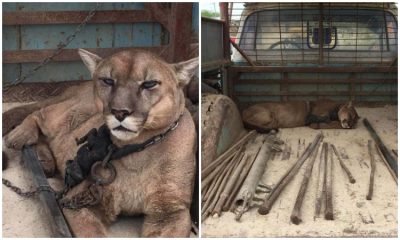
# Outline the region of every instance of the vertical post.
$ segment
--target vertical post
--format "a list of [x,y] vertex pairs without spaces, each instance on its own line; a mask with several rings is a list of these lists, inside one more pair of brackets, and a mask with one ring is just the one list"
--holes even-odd
[[170,40],[169,56],[167,60],[176,62],[186,60],[190,53],[190,44],[192,21],[192,3],[172,3],[171,10],[168,21],[169,22]]
[[223,42],[224,58],[229,60],[230,58],[230,24],[228,10],[228,3],[224,2],[226,3],[219,3],[221,18],[224,22],[223,29]]
[[232,71],[231,68],[228,67],[227,70],[227,79],[226,79],[228,90],[228,95],[237,105],[238,103],[236,97],[234,93],[234,83],[238,81],[240,78],[240,73],[235,71]]
[[323,53],[324,37],[323,16],[323,3],[319,3],[320,16],[319,19],[319,30],[318,34],[319,44],[319,64],[322,65],[323,65],[324,58]]
[[283,81],[280,85],[280,89],[282,93],[283,91],[285,95],[281,95],[281,101],[288,101],[288,85],[289,87],[288,80],[288,72],[283,72],[282,74],[281,72],[281,76],[283,76]]

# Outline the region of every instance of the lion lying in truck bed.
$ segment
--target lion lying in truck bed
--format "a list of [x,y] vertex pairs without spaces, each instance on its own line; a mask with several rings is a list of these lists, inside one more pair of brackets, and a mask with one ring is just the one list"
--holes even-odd
[[267,132],[272,129],[283,128],[288,128],[306,126],[316,129],[347,129],[354,128],[359,117],[352,103],[353,102],[343,103],[335,102],[327,100],[321,100],[317,101],[298,101],[261,103],[250,106],[243,111],[242,116],[245,127],[250,129],[254,129],[260,132]]

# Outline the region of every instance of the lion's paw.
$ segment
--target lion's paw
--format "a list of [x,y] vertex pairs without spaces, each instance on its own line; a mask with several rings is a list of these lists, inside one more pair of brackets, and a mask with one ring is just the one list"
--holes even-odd
[[17,149],[20,150],[25,145],[31,145],[37,143],[39,134],[37,129],[29,128],[25,127],[25,125],[20,125],[9,133],[5,138],[5,145],[9,148]]

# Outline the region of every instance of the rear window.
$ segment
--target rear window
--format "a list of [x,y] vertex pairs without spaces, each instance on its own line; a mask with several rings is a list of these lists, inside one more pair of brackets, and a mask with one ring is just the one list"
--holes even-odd
[[241,32],[239,45],[253,60],[267,65],[277,63],[319,63],[321,59],[319,55],[319,45],[322,40],[324,52],[322,62],[327,63],[349,63],[358,64],[375,62],[391,62],[397,55],[397,23],[393,15],[388,12],[381,10],[359,9],[323,9],[323,15],[322,30],[320,30],[320,9],[294,9],[284,10],[265,10],[253,13],[246,18]]

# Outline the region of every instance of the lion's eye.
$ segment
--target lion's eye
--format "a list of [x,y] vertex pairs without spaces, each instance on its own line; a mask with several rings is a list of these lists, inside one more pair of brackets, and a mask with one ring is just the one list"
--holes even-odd
[[109,78],[99,78],[99,80],[103,81],[106,85],[113,86],[115,85],[115,81],[113,79]]
[[144,89],[151,89],[155,87],[155,86],[159,84],[159,81],[153,80],[149,80],[151,81],[146,81],[141,84],[141,87]]

